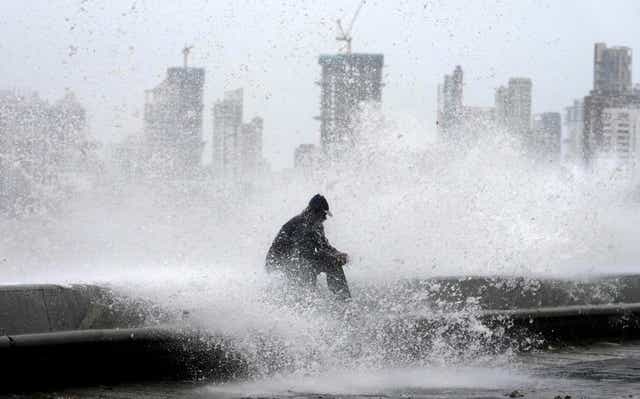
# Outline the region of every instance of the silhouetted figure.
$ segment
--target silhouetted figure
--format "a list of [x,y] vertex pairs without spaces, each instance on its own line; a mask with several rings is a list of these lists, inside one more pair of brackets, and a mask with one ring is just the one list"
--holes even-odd
[[327,200],[321,195],[317,194],[310,201],[304,211],[290,220],[282,226],[268,252],[266,259],[266,272],[280,272],[291,282],[300,287],[315,289],[317,277],[320,273],[325,273],[327,277],[327,285],[331,292],[342,299],[350,298],[350,293],[344,272],[342,267],[348,262],[348,255],[335,249],[328,241],[324,232],[323,223],[328,216],[332,216]]

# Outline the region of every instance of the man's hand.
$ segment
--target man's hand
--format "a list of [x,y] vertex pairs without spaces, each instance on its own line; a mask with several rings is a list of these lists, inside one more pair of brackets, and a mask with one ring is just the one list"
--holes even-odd
[[337,260],[340,266],[342,266],[348,263],[349,262],[349,258],[348,254],[344,253],[341,252],[337,257]]

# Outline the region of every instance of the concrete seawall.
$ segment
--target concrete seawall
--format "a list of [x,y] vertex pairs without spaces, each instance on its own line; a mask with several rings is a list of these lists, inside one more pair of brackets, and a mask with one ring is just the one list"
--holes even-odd
[[81,295],[78,291],[53,285],[35,285],[33,286],[10,286],[0,287],[0,335],[9,335],[46,332],[77,329],[81,327],[89,306],[89,296]]
[[449,304],[457,303],[463,306],[472,301],[485,310],[502,310],[547,307],[608,304],[613,303],[640,303],[640,275],[611,275],[582,279],[568,279],[528,278],[516,276],[468,276],[435,278],[424,280],[409,280],[404,283],[404,288],[410,292],[422,291],[427,293],[426,297],[431,303],[442,302]]
[[129,381],[205,378],[215,380],[231,379],[246,374],[246,363],[226,346],[222,338],[184,329],[175,325],[163,324],[168,318],[148,304],[115,298],[108,289],[92,286],[23,285],[0,287],[0,373],[2,377],[0,392],[47,389],[72,385]]
[[[172,322],[171,317],[152,304],[116,298],[109,289],[93,286],[22,285],[0,287],[0,370],[3,380],[0,391],[32,390],[81,384],[105,383],[129,380],[187,379],[200,378],[220,380],[237,378],[246,375],[249,366],[221,338],[197,331],[187,330]],[[453,308],[472,302],[479,304],[479,310],[472,315],[485,325],[515,342],[530,342],[532,337],[545,344],[606,339],[621,340],[640,337],[640,276],[613,276],[585,281],[547,280],[495,277],[464,277],[405,282],[414,289],[427,290],[427,301],[442,303]],[[438,333],[456,332],[459,328],[448,320],[421,319],[417,317],[410,332],[404,330],[404,322],[400,319],[398,326],[390,326],[390,339],[397,339],[395,328],[404,333],[428,336]],[[545,347],[528,344],[521,349]]]
[[601,340],[607,340],[620,341],[640,338],[640,303],[612,304],[567,306],[524,309],[483,311],[480,317],[484,324],[492,328],[502,328],[507,335],[517,339],[521,337],[536,337],[540,339],[538,347],[542,348],[552,345],[558,345],[570,343],[586,343]]
[[139,301],[126,302],[118,299],[109,289],[90,285],[74,285],[70,286],[48,285],[9,285],[0,287],[0,336],[7,335],[29,334],[75,330],[142,327],[147,323],[154,309]]
[[246,366],[242,359],[236,356],[221,341],[194,333],[162,328],[135,328],[130,329],[86,330],[21,335],[0,337],[0,373],[2,380],[0,391],[30,391],[70,386],[137,381],[189,379],[229,380],[246,375]]

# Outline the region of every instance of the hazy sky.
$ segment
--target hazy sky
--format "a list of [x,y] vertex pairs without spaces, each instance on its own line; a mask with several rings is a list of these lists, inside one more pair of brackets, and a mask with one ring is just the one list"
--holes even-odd
[[[312,118],[318,114],[319,99],[317,55],[337,51],[335,19],[349,20],[360,0],[325,1],[189,0],[180,1],[162,0],[5,0],[0,3],[0,88],[19,88],[35,90],[50,101],[63,95],[65,88],[72,88],[89,110],[92,134],[101,141],[118,141],[128,134],[141,133],[144,91],[161,82],[167,67],[182,64],[181,48],[186,44],[194,45],[190,64],[206,68],[204,140],[211,141],[211,105],[226,90],[244,86],[246,120],[258,114],[265,119],[265,155],[277,169],[292,164],[293,148],[301,142],[318,142],[320,124]],[[600,40],[612,45],[625,45],[640,52],[640,1],[542,1],[458,1],[368,0],[353,29],[353,51],[385,53],[384,109],[404,127],[421,131],[433,129],[436,104],[436,88],[443,75],[460,63],[465,73],[465,103],[469,105],[493,105],[493,89],[511,76],[527,76],[533,80],[533,112],[560,111],[591,88],[593,43]],[[635,62],[633,74],[638,76],[640,62]]]

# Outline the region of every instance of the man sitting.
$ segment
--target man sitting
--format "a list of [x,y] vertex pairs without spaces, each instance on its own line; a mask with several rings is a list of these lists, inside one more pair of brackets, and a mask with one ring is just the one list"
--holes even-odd
[[325,273],[327,278],[327,285],[330,291],[341,299],[350,299],[350,293],[344,272],[342,267],[347,264],[349,259],[347,254],[339,251],[332,246],[325,236],[323,224],[328,216],[332,216],[327,200],[321,194],[316,194],[309,202],[308,206],[299,215],[295,216],[282,226],[268,252],[266,259],[266,272],[280,272],[291,282],[298,286],[305,288],[315,289],[317,277],[320,273]]

